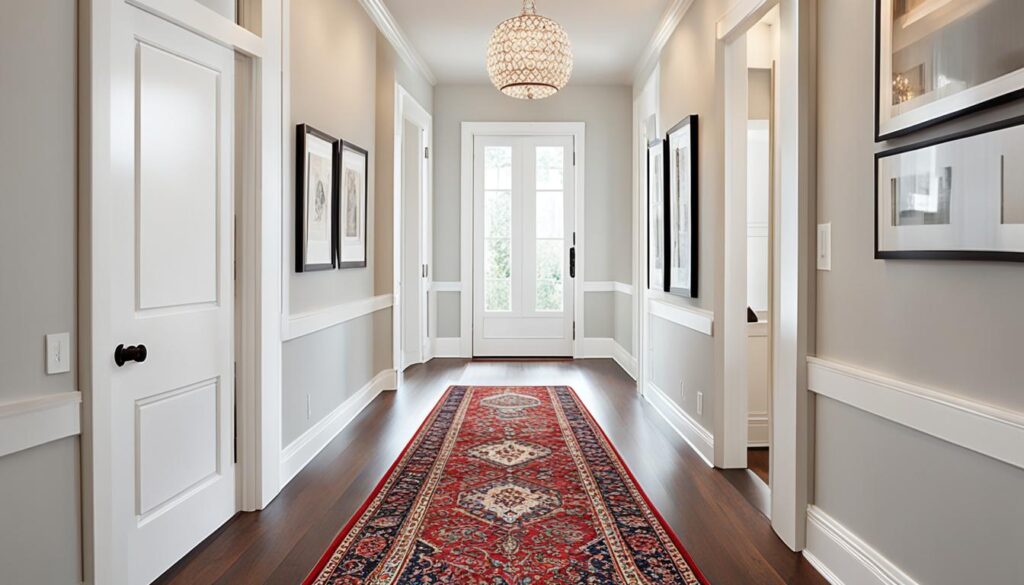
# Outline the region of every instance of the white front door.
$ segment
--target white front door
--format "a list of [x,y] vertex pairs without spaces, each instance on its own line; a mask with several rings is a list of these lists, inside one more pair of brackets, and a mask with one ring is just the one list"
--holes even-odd
[[474,356],[524,357],[567,356],[574,355],[574,279],[570,269],[574,254],[574,200],[575,196],[574,141],[572,136],[540,136],[492,137],[477,136],[474,143]]
[[126,3],[114,3],[111,32],[110,125],[111,191],[93,194],[108,202],[109,217],[92,218],[110,254],[93,258],[95,274],[108,276],[109,302],[95,312],[110,315],[109,326],[98,327],[96,367],[109,368],[110,387],[93,389],[107,395],[96,399],[96,420],[109,420],[109,429],[95,429],[96,486],[110,484],[109,510],[97,509],[96,522],[111,541],[96,543],[105,557],[102,580],[116,585],[150,583],[237,512],[234,452],[234,211],[234,52]]
[[427,179],[425,171],[427,132],[425,128],[413,121],[405,119],[403,123],[402,141],[402,181],[401,185],[402,249],[401,257],[402,261],[402,369],[427,361],[428,302],[428,241],[425,221],[427,206]]

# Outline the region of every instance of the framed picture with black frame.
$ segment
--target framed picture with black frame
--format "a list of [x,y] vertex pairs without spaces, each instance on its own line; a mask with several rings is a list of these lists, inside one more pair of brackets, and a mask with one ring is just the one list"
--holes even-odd
[[667,188],[664,163],[666,154],[665,141],[656,138],[647,145],[647,198],[648,210],[647,235],[648,257],[648,289],[662,291],[665,287],[665,252],[667,248],[665,241],[666,232],[664,212]]
[[356,268],[363,268],[367,266],[367,222],[368,172],[369,152],[364,149],[346,141],[341,141],[338,146],[340,163],[339,211],[340,215],[338,245],[338,266],[343,269]]
[[875,259],[884,259],[1007,261],[1024,262],[1024,116],[950,135],[877,153],[875,157]]
[[666,191],[665,213],[667,234],[665,255],[666,261],[665,290],[671,294],[691,298],[698,298],[698,220],[699,206],[698,147],[699,123],[697,115],[690,115],[670,130],[666,140],[666,161],[668,184]]
[[295,251],[296,249],[295,270],[300,273],[335,269],[337,260],[336,246],[337,232],[336,209],[337,205],[339,160],[338,151],[339,140],[306,124],[297,125],[296,160]]
[[875,29],[876,40],[875,83],[876,104],[875,132],[877,143],[1024,96],[1024,35],[1020,34],[1020,25],[1024,20],[1024,3],[1020,0],[876,0]]

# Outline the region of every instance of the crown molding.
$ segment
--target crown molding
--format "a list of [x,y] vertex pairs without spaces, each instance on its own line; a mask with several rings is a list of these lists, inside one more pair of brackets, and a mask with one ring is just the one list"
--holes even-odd
[[634,83],[643,83],[644,79],[654,68],[660,58],[661,51],[665,46],[686,13],[693,6],[694,0],[674,0],[663,15],[648,46],[644,51],[634,73]]
[[437,79],[434,74],[416,49],[407,38],[382,0],[358,0],[382,33],[388,40],[402,59],[411,67],[419,73],[432,85],[437,85]]

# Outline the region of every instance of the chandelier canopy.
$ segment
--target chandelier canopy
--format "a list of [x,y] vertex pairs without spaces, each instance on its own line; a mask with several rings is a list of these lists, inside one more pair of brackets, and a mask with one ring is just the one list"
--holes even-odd
[[550,97],[565,86],[569,81],[573,67],[573,57],[568,34],[557,22],[536,14],[535,0],[524,0],[522,14],[500,23],[492,34],[487,55],[487,68],[491,82],[502,92],[514,98],[534,100]]

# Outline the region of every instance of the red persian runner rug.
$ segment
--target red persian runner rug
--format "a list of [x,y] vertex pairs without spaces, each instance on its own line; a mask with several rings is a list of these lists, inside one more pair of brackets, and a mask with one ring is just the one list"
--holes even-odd
[[572,390],[566,387],[451,387],[374,492],[340,534],[304,583],[308,584],[352,585],[356,584],[411,585],[443,583],[458,585],[642,584],[670,585],[707,583],[662,517],[656,512],[605,435]]

